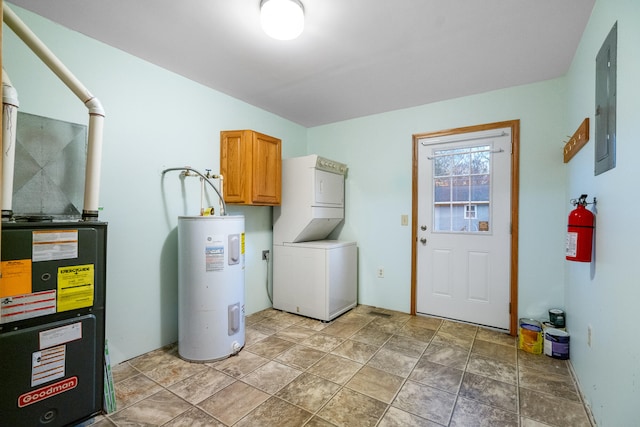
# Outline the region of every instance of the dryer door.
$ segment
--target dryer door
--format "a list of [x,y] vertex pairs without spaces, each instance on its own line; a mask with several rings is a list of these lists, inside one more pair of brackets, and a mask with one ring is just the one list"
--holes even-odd
[[329,172],[317,169],[315,169],[314,180],[314,206],[319,206],[344,207],[344,175]]

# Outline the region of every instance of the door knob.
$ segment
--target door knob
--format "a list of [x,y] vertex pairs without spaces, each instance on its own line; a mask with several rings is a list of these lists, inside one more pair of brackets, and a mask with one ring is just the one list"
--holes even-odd
[[420,227],[422,231],[426,231],[427,227],[426,225],[423,225]]
[[420,242],[424,245],[426,244],[427,240],[427,239],[423,237],[424,238],[420,238]]

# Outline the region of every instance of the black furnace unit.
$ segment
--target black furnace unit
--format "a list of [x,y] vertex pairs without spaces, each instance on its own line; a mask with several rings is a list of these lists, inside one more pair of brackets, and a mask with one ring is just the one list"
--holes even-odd
[[2,222],[2,231],[0,297],[0,426],[60,426],[75,425],[101,413],[103,406],[104,388],[106,246],[107,223],[78,221],[22,222]]

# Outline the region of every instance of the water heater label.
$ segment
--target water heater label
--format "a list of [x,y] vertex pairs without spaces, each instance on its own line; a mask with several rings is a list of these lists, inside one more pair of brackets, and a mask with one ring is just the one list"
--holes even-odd
[[243,270],[245,269],[245,232],[241,233],[241,265]]
[[205,272],[218,271],[222,271],[224,268],[225,255],[224,244],[222,240],[217,237],[213,237],[209,236],[205,247]]
[[57,230],[53,231],[32,231],[32,258],[33,262],[47,261],[65,259],[74,259],[78,257],[78,230]]
[[92,306],[94,297],[94,264],[60,267],[58,270],[58,294],[57,303],[59,312]]

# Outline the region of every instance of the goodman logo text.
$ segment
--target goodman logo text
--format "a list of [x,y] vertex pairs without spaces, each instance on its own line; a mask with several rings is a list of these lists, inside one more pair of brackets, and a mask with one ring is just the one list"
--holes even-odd
[[61,393],[68,391],[74,388],[78,385],[78,378],[74,376],[45,387],[22,394],[18,398],[18,407],[21,408],[38,402]]

